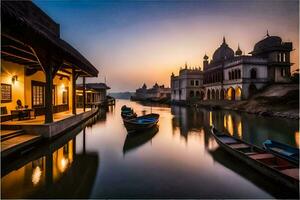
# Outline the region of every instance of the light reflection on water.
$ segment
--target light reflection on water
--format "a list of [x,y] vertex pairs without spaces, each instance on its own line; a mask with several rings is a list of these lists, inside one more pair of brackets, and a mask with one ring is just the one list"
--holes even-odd
[[209,111],[202,109],[195,110],[183,107],[152,106],[152,111],[160,114],[160,120],[157,128],[135,137],[128,136],[122,122],[120,115],[120,107],[125,104],[132,106],[138,114],[149,113],[151,109],[149,105],[145,105],[118,99],[116,107],[111,107],[107,113],[104,109],[98,119],[92,119],[90,124],[85,128],[80,127],[55,141],[44,145],[30,153],[12,161],[8,161],[2,165],[2,176],[1,180],[2,198],[89,198],[228,198],[246,198],[295,197],[292,193],[264,178],[258,173],[220,149],[214,139],[209,132],[209,126],[213,124],[218,128],[244,140],[259,145],[266,139],[274,139],[295,146],[299,145],[299,129],[297,121],[290,120],[266,118],[226,111]]

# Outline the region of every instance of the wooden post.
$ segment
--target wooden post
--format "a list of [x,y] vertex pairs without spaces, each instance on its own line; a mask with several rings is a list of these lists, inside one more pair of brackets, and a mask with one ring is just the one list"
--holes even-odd
[[76,115],[76,78],[75,69],[73,65],[72,72],[72,114]]
[[45,90],[45,123],[52,123],[53,121],[53,117],[52,94],[53,85],[52,72],[52,65],[45,67],[45,75],[46,79]]
[[45,169],[46,173],[45,172],[46,179],[46,183],[49,185],[51,185],[53,181],[53,154],[50,152],[46,154],[46,171]]
[[83,154],[87,153],[86,152],[86,137],[85,130],[86,132],[86,127],[84,127],[83,130]]
[[86,89],[85,78],[83,75],[83,112],[85,112],[86,104]]

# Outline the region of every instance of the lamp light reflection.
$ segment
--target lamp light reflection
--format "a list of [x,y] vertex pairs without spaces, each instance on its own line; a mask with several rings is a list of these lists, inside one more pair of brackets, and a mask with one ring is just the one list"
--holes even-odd
[[35,185],[37,185],[39,182],[41,178],[42,172],[39,166],[38,166],[34,168],[32,175],[32,183]]

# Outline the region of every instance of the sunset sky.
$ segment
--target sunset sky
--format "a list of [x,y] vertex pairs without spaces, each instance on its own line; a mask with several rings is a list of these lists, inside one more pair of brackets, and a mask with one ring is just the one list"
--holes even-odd
[[299,67],[299,6],[297,0],[277,1],[270,0],[264,1],[231,1],[227,0],[218,1],[113,1],[43,1],[33,1],[60,25],[61,37],[76,48],[95,66],[99,69],[99,77],[94,79],[88,79],[87,82],[103,82],[106,76],[107,84],[112,88],[109,92],[124,91],[133,91],[145,82],[150,87],[156,82],[169,86],[171,72],[178,74],[178,70],[186,61],[189,66],[202,66],[202,59],[205,53],[211,58],[214,51],[221,43],[224,35],[228,44],[235,51],[239,43],[244,54],[250,53],[255,43],[264,38],[268,29],[270,35],[278,35],[285,41],[293,41],[292,61],[294,65],[292,71]]

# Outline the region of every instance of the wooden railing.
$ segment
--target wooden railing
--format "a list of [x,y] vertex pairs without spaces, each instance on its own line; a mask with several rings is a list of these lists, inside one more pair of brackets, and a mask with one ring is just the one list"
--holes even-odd
[[[63,104],[61,105],[54,105],[53,108],[53,113],[57,113],[67,111],[69,110],[69,105],[67,104]],[[36,117],[37,116],[46,114],[45,113],[45,107],[34,107]]]

